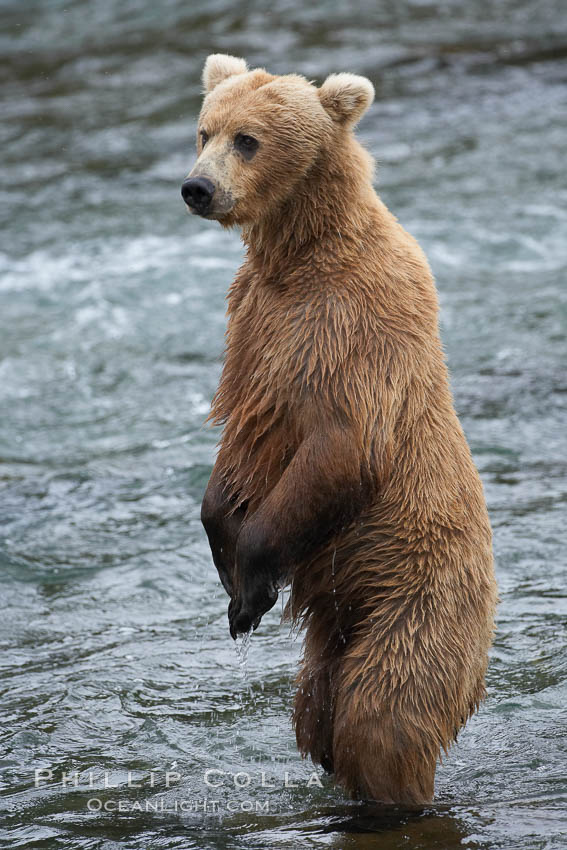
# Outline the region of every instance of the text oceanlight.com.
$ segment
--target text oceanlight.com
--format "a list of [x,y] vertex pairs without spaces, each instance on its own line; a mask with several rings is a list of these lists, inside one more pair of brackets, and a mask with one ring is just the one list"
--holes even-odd
[[167,814],[177,814],[198,813],[213,814],[223,812],[253,812],[265,814],[280,810],[278,806],[268,800],[219,800],[206,798],[184,799],[167,801],[163,799],[154,800],[148,799],[132,801],[111,799],[103,800],[94,796],[87,801],[87,809],[92,813],[105,812],[116,812],[125,814],[137,812]]

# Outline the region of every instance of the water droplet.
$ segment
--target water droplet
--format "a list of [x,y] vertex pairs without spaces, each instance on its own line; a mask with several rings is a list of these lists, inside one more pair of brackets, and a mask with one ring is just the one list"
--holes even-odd
[[250,629],[250,631],[242,635],[242,637],[239,636],[235,642],[235,648],[239,665],[244,673],[246,668],[252,632]]

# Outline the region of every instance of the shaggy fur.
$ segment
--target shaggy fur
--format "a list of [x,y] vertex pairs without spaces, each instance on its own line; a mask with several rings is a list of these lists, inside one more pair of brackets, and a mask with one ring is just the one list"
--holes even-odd
[[[481,484],[453,406],[438,328],[438,308],[433,280],[422,250],[373,192],[371,159],[352,135],[353,126],[373,99],[370,81],[350,74],[332,75],[319,90],[299,75],[275,77],[262,70],[246,71],[242,60],[218,56],[207,59],[204,80],[207,93],[199,120],[197,162],[191,175],[205,175],[216,187],[209,218],[241,227],[248,254],[229,291],[226,359],[211,415],[224,428],[219,452],[203,503],[202,516],[222,582],[230,596],[229,616],[232,636],[255,626],[276,600],[279,585],[292,585],[286,616],[305,627],[304,659],[298,680],[294,719],[299,750],[332,772],[352,795],[394,803],[422,803],[432,799],[436,761],[481,701],[496,598],[489,523]],[[249,161],[238,153],[235,138],[244,132],[258,140],[258,151]]]

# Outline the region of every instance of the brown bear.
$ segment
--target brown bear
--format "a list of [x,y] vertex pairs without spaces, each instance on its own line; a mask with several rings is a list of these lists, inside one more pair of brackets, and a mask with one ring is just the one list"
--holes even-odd
[[352,130],[375,96],[370,80],[348,73],[332,75],[318,88],[299,75],[275,76],[228,55],[211,55],[202,73],[206,94],[198,122],[196,163],[181,190],[191,212],[241,229],[247,256],[229,290],[226,357],[210,418],[224,426],[218,455],[202,504],[202,519],[223,585],[230,596],[229,619],[232,637],[256,627],[285,584],[291,585],[286,616],[305,627],[305,644],[294,709],[294,723],[299,749],[334,775],[353,796],[387,802],[421,804],[433,798],[436,761],[481,702],[496,600],[490,528],[482,486],[454,408],[439,334],[436,290],[424,253],[373,192],[371,158],[356,140]]

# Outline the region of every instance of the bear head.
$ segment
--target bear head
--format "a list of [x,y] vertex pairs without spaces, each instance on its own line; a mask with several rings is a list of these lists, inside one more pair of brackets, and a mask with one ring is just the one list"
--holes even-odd
[[324,151],[330,151],[345,134],[352,136],[352,129],[373,101],[374,89],[369,79],[349,73],[332,74],[319,89],[300,75],[274,76],[261,69],[249,70],[243,59],[215,53],[207,58],[203,71],[204,99],[197,127],[197,161],[182,186],[182,195],[190,211],[205,218],[218,220],[222,225],[252,225],[262,217],[272,212],[296,192]]

